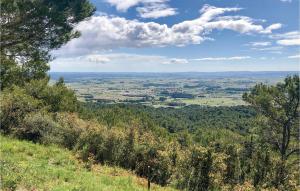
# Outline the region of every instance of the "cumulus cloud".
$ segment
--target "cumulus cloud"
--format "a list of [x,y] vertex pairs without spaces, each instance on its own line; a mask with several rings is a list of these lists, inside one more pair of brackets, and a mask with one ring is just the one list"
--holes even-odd
[[130,8],[136,6],[140,4],[145,5],[162,4],[164,4],[168,2],[170,0],[107,0],[107,2],[113,6],[115,6],[117,10],[122,11],[126,11]]
[[157,18],[170,16],[178,14],[177,13],[177,9],[169,7],[168,5],[164,4],[152,3],[154,4],[150,4],[144,7],[139,7],[136,9],[139,14],[140,17],[143,18],[152,18],[156,19]]
[[[118,11],[127,11],[128,9],[141,3],[145,1],[143,0],[107,0],[105,1],[113,6],[115,6]],[[155,2],[159,1],[161,0],[152,0]]]
[[300,54],[296,54],[298,55],[293,55],[288,57],[288,58],[293,59],[300,59]]
[[237,7],[231,8],[218,8],[213,6],[205,5],[200,11],[200,17],[196,19],[181,22],[169,27],[165,24],[161,24],[154,22],[143,22],[135,20],[129,20],[121,17],[101,16],[94,16],[90,19],[79,23],[79,24],[74,28],[82,33],[81,37],[71,41],[59,51],[55,52],[56,56],[60,54],[65,56],[72,53],[77,55],[78,53],[85,54],[98,52],[104,50],[126,47],[135,47],[133,48],[150,47],[179,46],[185,46],[191,44],[199,44],[206,40],[211,38],[208,37],[212,30],[221,30],[226,29],[245,34],[271,32],[273,27],[269,26],[264,28],[262,25],[258,24],[251,18],[243,16],[225,17],[221,17],[221,15],[227,12],[236,12],[242,9]]
[[232,57],[208,57],[202,58],[192,59],[195,61],[226,61],[241,60],[249,59],[252,57],[248,56],[236,56]]
[[170,0],[106,0],[110,5],[115,6],[117,10],[122,12],[126,12],[129,8],[137,6],[136,10],[141,18],[157,18],[171,16],[177,14],[177,9],[171,7],[166,3]]
[[282,24],[280,23],[276,23],[274,24],[273,24],[269,26],[263,31],[261,33],[269,34],[272,33],[273,30],[276,30],[281,28],[282,26]]
[[300,31],[293,31],[285,33],[282,34],[278,34],[270,35],[270,38],[277,39],[277,44],[285,46],[299,46],[300,44]]

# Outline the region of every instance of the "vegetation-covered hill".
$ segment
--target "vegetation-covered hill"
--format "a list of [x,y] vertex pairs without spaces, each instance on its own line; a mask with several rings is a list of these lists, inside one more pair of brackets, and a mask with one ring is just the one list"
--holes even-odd
[[[145,179],[137,178],[133,173],[140,177],[147,178],[147,185],[154,183],[166,188],[171,187],[182,190],[195,191],[220,190],[299,190],[300,181],[299,165],[300,85],[299,75],[289,76],[276,85],[258,84],[242,97],[249,105],[236,107],[205,108],[192,106],[179,109],[156,109],[142,106],[110,105],[85,105],[79,102],[75,93],[66,86],[62,78],[52,84],[47,73],[51,57],[50,53],[81,34],[73,31],[76,24],[92,15],[95,10],[89,0],[36,0],[32,1],[16,0],[1,0],[0,39],[0,103],[1,163],[0,163],[2,189],[10,190],[145,190]],[[7,137],[12,137],[23,141],[14,140]],[[119,167],[129,170],[124,172]]]
[[[95,190],[99,191],[103,190],[108,191],[129,190],[127,191],[137,190],[147,190],[147,180],[138,177],[131,172],[117,167],[110,167],[103,165],[94,165],[90,168],[84,163],[77,159],[71,151],[54,146],[47,146],[36,144],[26,141],[22,141],[2,136],[0,136],[1,144],[0,150],[1,162],[1,184],[3,190],[12,190],[16,189],[21,190],[86,190],[90,191]],[[151,186],[153,190],[175,190],[167,187],[163,188],[153,184]]]

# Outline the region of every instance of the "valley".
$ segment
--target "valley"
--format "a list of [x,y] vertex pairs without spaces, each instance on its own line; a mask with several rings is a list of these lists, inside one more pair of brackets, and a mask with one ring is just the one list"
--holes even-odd
[[189,105],[216,106],[237,106],[246,104],[242,99],[242,94],[250,90],[256,83],[265,83],[271,85],[283,80],[286,75],[294,73],[292,72],[216,72],[212,73],[49,73],[53,80],[57,80],[60,75],[64,77],[66,85],[75,91],[80,101],[89,102],[93,102],[110,104],[117,103],[136,103],[156,107],[181,107]]

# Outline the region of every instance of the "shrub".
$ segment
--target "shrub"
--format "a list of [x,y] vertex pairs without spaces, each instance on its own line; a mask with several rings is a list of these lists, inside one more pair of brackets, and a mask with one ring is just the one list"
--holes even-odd
[[0,117],[1,131],[5,133],[11,133],[14,129],[14,131],[18,131],[18,129],[21,125],[24,118],[29,113],[34,112],[40,109],[41,107],[41,102],[38,100],[27,94],[26,94],[25,90],[19,87],[15,86],[14,86],[9,90],[7,90],[3,91],[0,97],[1,107],[0,113]]
[[112,128],[114,129],[110,129],[104,133],[104,137],[103,154],[103,160],[107,162],[109,164],[119,165],[121,163],[122,159],[122,153],[124,152],[125,140],[125,136],[123,132],[116,128]]
[[90,126],[84,131],[83,131],[79,137],[79,138],[75,147],[75,150],[77,150],[84,161],[88,161],[88,158],[89,154],[93,154],[95,157],[95,161],[103,163],[104,161],[103,151],[104,149],[104,142],[103,129],[95,127],[96,126]]
[[45,79],[39,80],[33,80],[28,83],[26,83],[24,87],[27,93],[37,99],[41,100],[45,107],[47,107],[48,111],[51,112],[59,112],[59,111],[63,112],[67,111],[68,112],[74,112],[78,109],[78,104],[76,96],[74,92],[66,87],[62,80],[52,86],[48,85],[48,80],[46,77]]
[[138,146],[136,150],[136,168],[135,170],[138,175],[146,177],[151,181],[157,183],[161,185],[165,185],[169,182],[171,175],[171,161],[168,155],[165,151],[161,150],[156,146],[158,145],[148,145],[145,144]]
[[51,116],[39,112],[37,113],[31,113],[27,115],[24,119],[23,123],[18,129],[15,133],[19,138],[26,139],[35,142],[39,142],[45,144],[61,143],[63,139],[60,130],[61,128],[58,123],[57,123],[53,120]]
[[55,113],[54,116],[55,121],[59,124],[59,129],[60,135],[62,139],[61,144],[69,149],[73,149],[76,145],[82,132],[86,130],[88,127],[89,125],[90,124],[80,119],[76,114],[72,113]]

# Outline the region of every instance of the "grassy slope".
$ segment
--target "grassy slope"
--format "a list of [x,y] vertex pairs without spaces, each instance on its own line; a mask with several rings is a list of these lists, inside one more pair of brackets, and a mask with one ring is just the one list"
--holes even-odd
[[[146,190],[146,179],[139,178],[132,173],[119,168],[97,165],[93,166],[91,171],[87,170],[82,163],[75,158],[72,152],[53,146],[44,146],[0,136],[0,148],[1,186],[4,190],[8,190],[16,188],[19,190],[89,190],[87,191],[98,190],[116,191],[123,190]],[[163,188],[152,184],[153,190],[173,190],[170,188]]]

